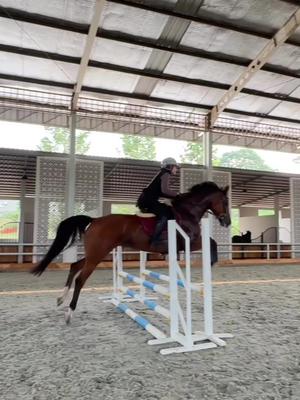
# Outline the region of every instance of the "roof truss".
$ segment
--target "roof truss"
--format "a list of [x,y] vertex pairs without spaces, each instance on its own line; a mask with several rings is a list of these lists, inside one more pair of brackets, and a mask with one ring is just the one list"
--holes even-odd
[[[122,32],[111,31],[98,28],[101,13],[104,1],[97,0],[95,11],[91,25],[78,23],[10,8],[0,7],[0,16],[52,28],[81,33],[87,36],[85,49],[82,57],[74,57],[27,48],[0,44],[0,51],[56,60],[80,65],[76,81],[71,83],[55,82],[45,79],[38,79],[27,76],[18,76],[1,73],[0,78],[11,81],[24,82],[61,88],[73,92],[72,108],[77,110],[79,102],[79,95],[82,90],[86,92],[117,98],[129,98],[154,103],[156,102],[210,111],[212,106],[208,104],[164,98],[141,92],[126,92],[87,86],[83,86],[84,77],[88,66],[149,78],[157,80],[165,80],[215,89],[230,90],[230,85],[222,83],[217,83],[211,80],[197,79],[165,73],[163,69],[147,68],[142,69],[90,60],[90,54],[95,37],[101,37],[107,39],[145,47],[170,53],[182,54],[216,61],[220,61],[234,65],[247,66],[250,60],[224,53],[214,53],[209,51],[182,46],[170,35],[165,41],[143,38]],[[198,15],[195,9],[198,1],[191,1],[195,8],[177,7],[180,1],[176,4],[161,6],[158,1],[146,4],[136,1],[130,1],[108,0],[108,2],[145,10],[145,11],[163,14],[171,18],[179,19],[185,23],[194,22],[266,39],[272,37],[271,28],[265,29],[262,25],[244,26],[237,20],[220,19],[217,14],[206,10]],[[241,91],[246,94],[275,100],[298,104],[300,103],[300,98],[282,93],[271,93],[242,87]],[[300,118],[289,118],[257,112],[252,112],[227,108],[223,111],[236,115],[259,118],[267,118],[271,120],[299,124]],[[266,71],[299,79],[300,74],[295,70],[281,66],[266,64],[261,68]],[[217,127],[218,134],[224,136],[234,133],[225,127]],[[299,47],[300,43],[295,38],[286,40],[290,44]],[[286,0],[285,2],[298,5],[298,1]],[[232,135],[229,141],[236,142],[236,136]],[[175,137],[181,137],[180,131]],[[291,138],[292,142],[296,142],[296,138]]]
[[231,86],[209,113],[209,124],[210,128],[213,127],[218,117],[226,108],[233,98],[244,89],[245,86],[256,73],[268,60],[273,54],[295,31],[300,24],[300,9],[298,9],[274,36],[259,53],[255,59],[251,62],[247,68]]
[[101,15],[105,4],[105,0],[96,0],[92,20],[89,29],[83,54],[81,59],[75,86],[74,87],[72,102],[72,110],[76,110],[78,102],[80,92],[82,88],[84,78],[89,61],[90,56],[92,48],[98,29]]

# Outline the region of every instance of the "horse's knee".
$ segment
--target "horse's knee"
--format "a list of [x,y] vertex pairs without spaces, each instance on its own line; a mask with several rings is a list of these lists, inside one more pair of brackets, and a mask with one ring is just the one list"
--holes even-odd
[[98,264],[94,262],[92,263],[86,260],[84,266],[81,270],[78,276],[76,277],[75,282],[75,286],[72,300],[70,304],[70,308],[73,312],[74,311],[77,305],[78,300],[80,293],[80,292],[86,281],[91,274],[93,272],[97,265]]
[[81,259],[81,260],[75,262],[70,265],[70,272],[75,273],[76,273],[81,270],[84,265],[85,259]]

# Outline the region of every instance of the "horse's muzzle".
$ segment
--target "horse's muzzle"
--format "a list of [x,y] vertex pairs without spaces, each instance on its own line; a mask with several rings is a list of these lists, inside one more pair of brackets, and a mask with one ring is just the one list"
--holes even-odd
[[218,217],[219,223],[220,221],[221,226],[226,227],[228,227],[231,223],[231,219],[229,215],[225,214],[220,214]]

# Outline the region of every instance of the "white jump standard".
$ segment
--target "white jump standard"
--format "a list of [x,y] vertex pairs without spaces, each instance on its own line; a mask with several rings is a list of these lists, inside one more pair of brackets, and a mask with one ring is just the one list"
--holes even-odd
[[[202,245],[204,301],[204,332],[192,332],[192,306],[191,299],[192,291],[200,291],[203,287],[191,283],[190,258],[190,239],[175,221],[168,221],[169,270],[169,276],[146,270],[146,255],[141,253],[141,267],[140,274],[141,278],[123,271],[122,253],[121,248],[117,248],[114,276],[114,288],[112,302],[119,310],[125,313],[155,338],[147,342],[151,345],[173,343],[178,343],[176,347],[163,348],[159,352],[164,355],[174,353],[187,352],[227,345],[223,338],[233,337],[229,334],[214,334],[212,318],[212,299],[210,253],[209,224],[208,219],[202,219]],[[165,317],[169,322],[169,333],[167,334],[158,329],[146,319],[140,316],[125,304],[128,298],[132,301],[138,301],[143,304],[149,309]],[[185,242],[185,271],[181,269],[177,260],[177,234],[182,236]],[[155,301],[146,298],[145,293],[146,288],[169,298],[169,309],[161,306]],[[140,292],[135,292],[124,285],[124,279],[140,284]],[[145,275],[150,278],[157,279],[169,283],[169,290],[165,287],[143,279]],[[183,291],[184,299],[179,299],[179,290]],[[181,303],[184,303],[182,308]]]

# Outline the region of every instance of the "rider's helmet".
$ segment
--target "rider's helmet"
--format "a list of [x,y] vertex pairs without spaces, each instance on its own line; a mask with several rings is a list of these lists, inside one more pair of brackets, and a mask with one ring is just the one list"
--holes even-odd
[[162,159],[161,166],[163,168],[170,169],[174,166],[178,167],[178,165],[175,159],[171,157],[168,157],[163,160]]

